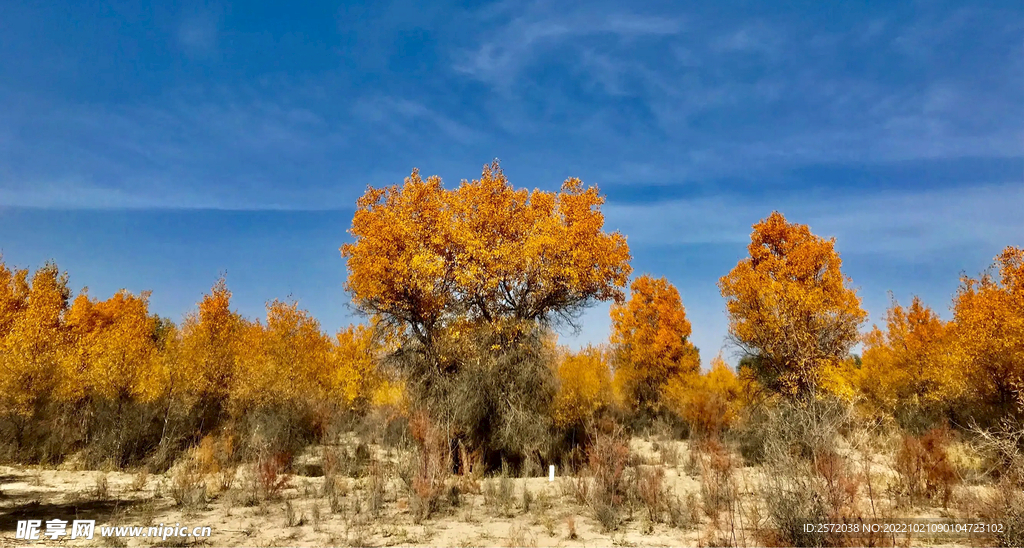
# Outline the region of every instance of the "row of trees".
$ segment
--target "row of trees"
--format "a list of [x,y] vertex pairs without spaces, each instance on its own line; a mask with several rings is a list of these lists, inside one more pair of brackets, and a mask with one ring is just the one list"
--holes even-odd
[[[561,358],[556,377],[565,388],[553,403],[558,423],[576,423],[616,403],[632,414],[655,415],[670,412],[712,429],[707,420],[695,418],[696,409],[718,409],[721,418],[744,399],[780,397],[804,403],[827,395],[860,401],[874,413],[939,420],[990,422],[1022,412],[1022,251],[1010,246],[998,257],[996,268],[977,279],[964,278],[953,304],[955,319],[946,323],[916,299],[907,311],[894,301],[884,329],[876,327],[866,336],[859,334],[867,315],[843,267],[833,239],[824,239],[776,212],[754,225],[747,256],[718,282],[728,310],[730,339],[742,354],[738,379],[723,366],[701,375],[699,353],[689,341],[691,328],[676,289],[664,279],[640,276],[631,283],[628,301],[623,291],[629,270],[629,253],[623,235],[603,232],[600,194],[571,178],[558,193],[512,189],[496,163],[485,167],[482,178],[447,191],[436,177],[423,181],[416,172],[401,185],[367,191],[352,222],[354,241],[341,249],[349,264],[348,288],[357,307],[399,329],[409,349],[422,354],[417,374],[447,376],[465,365],[465,359],[435,350],[448,331],[512,322],[545,328],[564,320],[572,324],[577,312],[595,300],[613,300],[610,344]],[[412,391],[423,404],[445,400],[444,392]],[[850,354],[857,342],[865,343],[864,360]],[[547,403],[544,398],[532,398],[531,405]],[[469,425],[449,425],[455,432]],[[506,352],[508,343],[492,350]]]
[[1024,413],[1024,249],[1009,246],[997,257],[994,266],[978,278],[964,277],[952,303],[953,319],[945,322],[916,296],[907,308],[894,301],[887,313],[884,329],[876,326],[865,336],[865,348],[861,367],[849,372],[851,385],[873,409],[903,417],[923,415],[928,418],[944,417],[965,426],[973,421],[988,424],[1006,417],[1021,418]]
[[377,347],[368,328],[356,325],[342,330],[333,338],[323,333],[317,321],[294,303],[268,302],[266,321],[248,320],[230,309],[230,293],[221,279],[179,326],[149,312],[148,292],[137,296],[123,290],[106,300],[95,300],[85,289],[72,300],[67,276],[50,263],[30,274],[24,269],[11,270],[0,261],[0,428],[11,430],[14,451],[27,459],[58,458],[103,436],[112,429],[123,432],[125,423],[133,423],[135,431],[96,450],[111,453],[116,461],[131,460],[168,443],[185,444],[228,423],[242,423],[255,412],[286,407],[310,420],[327,420],[316,416],[331,408],[347,409],[366,405],[375,395],[389,392],[375,365]]
[[[710,371],[701,375],[697,351],[688,341],[691,329],[677,291],[665,279],[636,278],[627,303],[612,306],[611,348],[604,354],[590,350],[571,361],[574,372],[583,362],[598,370],[614,370],[606,391],[589,390],[596,397],[602,394],[635,413],[672,412],[699,431],[718,430],[732,422],[737,407],[754,400],[780,397],[804,402],[823,397],[838,397],[854,402],[870,413],[894,418],[905,427],[921,428],[945,422],[963,426],[978,424],[985,426],[1024,414],[1024,249],[1007,247],[990,270],[978,278],[964,277],[952,303],[953,319],[945,322],[916,296],[906,309],[894,300],[886,315],[885,326],[858,333],[866,315],[848,277],[844,276],[834,241],[814,236],[807,226],[787,222],[781,214],[774,213],[754,226],[748,256],[719,282],[728,307],[730,338],[743,354],[737,377],[717,357]],[[849,352],[860,341],[864,346],[863,359]],[[571,373],[585,379],[600,378],[592,371]],[[602,406],[575,404],[577,410],[595,410]]]
[[[637,417],[676,417],[698,433],[727,429],[748,401],[772,397],[807,403],[828,394],[858,401],[871,411],[898,418],[990,422],[1024,412],[1024,251],[1010,246],[998,257],[996,268],[977,279],[964,278],[953,304],[954,319],[946,323],[916,298],[907,309],[894,302],[884,327],[859,335],[866,315],[832,241],[775,213],[754,225],[747,256],[718,282],[727,305],[730,338],[744,356],[736,372],[718,356],[704,373],[679,293],[665,278],[636,277],[625,292],[631,271],[625,235],[605,232],[601,194],[573,178],[557,192],[513,189],[496,162],[484,168],[481,178],[447,190],[436,176],[423,180],[416,171],[401,185],[369,190],[358,202],[349,243],[342,247],[353,305],[367,316],[367,326],[352,326],[331,337],[296,303],[269,302],[265,321],[247,320],[230,309],[230,293],[221,280],[179,327],[148,312],[148,294],[121,293],[99,302],[84,291],[72,301],[67,277],[50,263],[32,274],[0,265],[0,427],[11,429],[17,446],[30,446],[31,424],[48,423],[84,424],[67,443],[83,443],[112,420],[139,416],[147,440],[119,453],[129,455],[166,445],[170,432],[185,432],[183,443],[228,424],[245,424],[271,410],[288,409],[315,432],[328,428],[332,409],[358,409],[403,387],[409,408],[424,412],[445,432],[452,446],[482,452],[493,465],[559,450],[557,442],[603,412],[615,412]],[[560,325],[576,326],[581,311],[594,302],[611,300],[612,333],[608,344],[575,352],[558,348],[553,330]],[[849,353],[861,339],[865,345],[863,361]]]

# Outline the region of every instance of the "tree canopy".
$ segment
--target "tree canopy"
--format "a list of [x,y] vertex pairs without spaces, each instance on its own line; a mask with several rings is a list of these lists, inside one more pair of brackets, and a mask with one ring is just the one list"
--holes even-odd
[[688,320],[677,289],[665,279],[644,275],[635,279],[630,286],[630,299],[623,304],[611,306],[612,331],[610,340],[615,350],[615,374],[616,384],[626,402],[635,410],[656,411],[659,407],[663,390],[669,381],[678,377],[699,372],[700,362],[698,351],[689,340],[691,325]]
[[427,345],[437,330],[463,320],[521,320],[547,322],[560,319],[571,322],[582,309],[596,300],[620,300],[630,271],[628,246],[622,233],[604,231],[603,198],[595,187],[585,187],[579,179],[566,179],[558,193],[512,188],[496,161],[484,168],[480,180],[464,181],[454,190],[445,189],[437,175],[423,180],[416,169],[401,185],[369,189],[359,200],[350,231],[355,240],[340,249],[347,262],[347,286],[356,307],[408,332]]
[[855,290],[849,287],[850,280],[841,272],[841,259],[835,248],[834,238],[827,240],[812,234],[807,226],[788,222],[781,213],[775,212],[753,226],[748,257],[740,261],[718,284],[727,302],[730,336],[745,354],[754,358],[749,363],[757,381],[766,389],[791,395],[805,396],[815,390],[822,371],[844,359],[858,339],[858,328],[866,316]]

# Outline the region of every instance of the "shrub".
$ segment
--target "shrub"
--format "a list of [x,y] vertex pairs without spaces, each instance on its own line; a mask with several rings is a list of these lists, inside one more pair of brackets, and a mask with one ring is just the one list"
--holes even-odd
[[[505,462],[517,474],[526,456],[547,448],[551,428],[550,407],[555,391],[553,366],[554,350],[549,331],[527,322],[505,324],[459,325],[438,336],[431,351],[413,341],[394,356],[393,363],[408,373],[409,390],[414,407],[438,424],[443,425],[453,454],[460,442],[471,451],[479,451],[488,470],[498,470]],[[446,363],[440,366],[432,362],[435,354],[445,355]]]
[[814,455],[812,463],[813,471],[818,479],[818,488],[830,516],[837,520],[856,512],[855,504],[860,485],[858,478],[852,471],[848,461],[833,450],[827,449]]
[[643,467],[637,466],[634,472],[635,478],[635,497],[646,510],[648,519],[654,523],[660,523],[664,512],[669,508],[669,496],[665,489],[664,483],[665,473],[662,467]]
[[738,418],[738,413],[741,408],[742,384],[733,371],[727,365],[719,355],[712,362],[712,368],[706,373],[675,377],[666,386],[666,400],[670,409],[688,425],[691,437],[717,437],[734,426]]
[[774,532],[782,545],[799,546],[825,546],[831,544],[824,534],[816,530],[806,531],[803,524],[810,522],[828,523],[828,514],[825,502],[818,492],[814,477],[806,467],[806,463],[788,455],[773,456],[771,463],[766,464],[764,478],[759,490],[761,500],[765,503],[768,516],[774,526]]
[[206,502],[206,488],[203,476],[197,463],[189,458],[182,463],[172,477],[170,489],[170,494],[177,505],[188,511],[194,511],[203,507]]
[[630,457],[628,441],[623,428],[609,421],[602,421],[595,426],[591,443],[587,449],[588,469],[593,478],[593,488],[583,487],[583,483],[577,483],[577,489],[590,490],[581,492],[577,495],[587,499],[598,520],[606,530],[612,530],[618,527],[617,509],[626,501],[626,484],[623,477]]
[[895,459],[894,467],[899,479],[899,488],[903,494],[909,497],[912,503],[924,498],[941,501],[943,507],[947,507],[955,485],[959,482],[959,476],[948,456],[947,450],[951,436],[949,429],[933,429],[923,436],[904,436]]
[[270,500],[278,498],[283,490],[290,486],[291,475],[287,473],[292,457],[287,453],[280,452],[262,455],[253,465],[253,475],[257,492],[261,500]]
[[716,524],[722,511],[731,509],[736,497],[736,490],[734,482],[734,473],[735,465],[733,457],[722,443],[715,439],[709,439],[695,445],[694,449],[697,456],[700,473],[701,497],[705,514]]
[[385,465],[377,461],[372,461],[367,468],[367,480],[368,508],[373,517],[379,517],[380,513],[384,506],[384,502],[388,477],[388,471]]
[[599,500],[593,502],[593,509],[595,517],[598,522],[606,532],[616,530],[619,525],[620,518],[615,506]]
[[1024,546],[1024,494],[1015,483],[1005,478],[997,484],[996,488],[987,501],[986,508],[982,517],[991,523],[999,523],[1003,525],[1003,530],[997,534],[996,539],[999,546],[1012,547]]
[[410,431],[417,445],[417,461],[411,483],[414,519],[418,522],[429,517],[442,508],[445,492],[445,481],[451,469],[451,455],[447,441],[442,434],[431,422],[428,416],[422,412],[413,416],[410,421]]
[[770,400],[749,408],[731,435],[737,442],[741,454],[748,463],[762,463],[771,452],[789,453],[794,452],[808,460],[817,453],[833,447],[837,438],[852,425],[853,407],[848,403],[835,398],[826,397],[808,402],[793,402],[786,400]]
[[[856,501],[862,483],[848,458],[839,449],[841,433],[851,426],[851,410],[848,404],[835,400],[826,400],[798,403],[784,401],[761,409],[758,424],[762,425],[760,453],[764,476],[757,489],[771,527],[761,530],[759,517],[755,519],[755,529],[765,542],[799,546],[828,546],[845,545],[851,542],[873,545],[881,540],[877,538],[853,538],[846,534],[804,530],[804,524],[812,522],[829,523],[851,523],[863,519]],[[743,429],[752,427],[748,422]]]
[[614,506],[622,504],[625,493],[623,475],[629,460],[629,445],[624,432],[620,427],[609,422],[605,422],[599,426],[591,444],[587,451],[588,461],[588,468],[594,479],[594,487],[593,496],[595,501]]
[[514,498],[514,484],[508,474],[507,466],[499,476],[485,483],[483,490],[484,498],[486,503],[497,511],[501,516],[508,517],[513,516]]

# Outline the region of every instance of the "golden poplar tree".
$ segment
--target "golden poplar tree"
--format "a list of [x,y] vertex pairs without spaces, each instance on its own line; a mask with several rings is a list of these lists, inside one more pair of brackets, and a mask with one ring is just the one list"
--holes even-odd
[[770,216],[754,225],[747,258],[741,260],[731,272],[719,280],[719,287],[727,302],[730,337],[750,359],[749,366],[759,384],[768,390],[793,396],[805,397],[815,392],[823,369],[836,366],[846,357],[858,338],[858,328],[866,316],[854,289],[849,287],[850,280],[841,272],[841,261],[833,239],[826,240],[811,233],[807,226],[788,222],[782,214],[774,211]]
[[153,400],[161,394],[160,378],[156,373],[156,357],[157,349],[155,335],[156,320],[148,312],[149,291],[136,296],[122,289],[108,300],[98,302],[90,299],[85,290],[75,298],[66,316],[68,329],[74,343],[72,351],[67,357],[75,366],[65,368],[67,376],[61,394],[66,398],[88,395],[96,398],[114,400]]
[[630,273],[628,248],[624,235],[603,231],[604,218],[600,208],[604,200],[594,187],[585,188],[578,179],[568,179],[558,193],[512,188],[496,162],[484,168],[480,180],[465,181],[455,190],[446,190],[437,176],[423,180],[415,169],[402,185],[368,190],[358,201],[350,232],[355,240],[341,248],[348,272],[346,286],[358,308],[390,324],[399,326],[428,347],[439,330],[463,319],[544,321],[560,317],[567,320],[595,300],[622,299],[621,289]]
[[383,386],[384,379],[380,378],[376,363],[380,351],[378,343],[374,339],[374,328],[363,325],[351,325],[338,331],[331,347],[331,370],[325,382],[329,394],[348,406],[354,406],[379,396],[386,400],[390,399],[388,394],[377,394],[378,389],[382,389],[386,392],[395,390],[394,386]]
[[0,255],[0,340],[4,339],[11,331],[18,318],[28,305],[28,299],[30,291],[29,274],[28,269],[18,269],[12,270],[7,267]]
[[869,404],[881,410],[892,412],[897,408],[941,411],[952,404],[965,387],[951,343],[951,327],[915,295],[909,307],[905,308],[894,300],[886,315],[885,331],[876,326],[864,338],[865,345],[858,381],[861,393],[865,395]]
[[330,374],[330,339],[322,333],[318,322],[306,311],[299,309],[297,304],[274,300],[267,304],[266,326],[256,321],[244,327],[241,335],[231,398],[233,411],[239,415],[251,409],[293,402],[301,404],[323,401]]
[[173,393],[191,396],[206,409],[217,412],[228,397],[233,386],[234,376],[242,333],[248,322],[230,308],[231,293],[222,277],[200,301],[197,311],[188,315],[181,328],[181,340],[177,350],[177,359],[170,379],[174,386],[170,387]]
[[714,437],[731,427],[736,421],[745,402],[743,384],[732,369],[727,365],[719,354],[712,360],[710,370],[702,373],[694,373],[672,379],[665,388],[667,407],[689,425],[691,437]]
[[0,397],[4,401],[0,405],[15,414],[27,416],[37,409],[37,405],[49,400],[58,386],[62,359],[68,347],[68,338],[63,319],[70,296],[67,273],[61,273],[55,264],[48,263],[34,272],[30,280],[20,272],[11,273],[4,267],[2,276],[7,281],[2,304],[5,308],[3,322],[7,331],[0,341]]
[[992,268],[977,279],[964,277],[954,301],[954,318],[958,351],[962,353],[967,380],[967,387],[973,400],[987,408],[994,418],[1011,414],[1024,414],[1024,248],[1010,246],[1006,248],[996,259]]
[[656,412],[660,407],[664,389],[668,382],[697,373],[700,367],[699,353],[689,340],[691,329],[678,290],[665,279],[644,275],[635,279],[630,286],[630,298],[624,304],[611,306],[612,333],[610,339],[614,349],[615,383],[627,405],[635,411]]
[[628,246],[623,234],[604,231],[603,196],[577,179],[567,179],[557,192],[513,188],[496,162],[484,167],[480,180],[464,181],[455,189],[445,189],[439,177],[422,178],[416,170],[401,185],[369,190],[359,199],[350,232],[354,240],[341,248],[348,272],[346,286],[356,307],[399,336],[401,351],[394,362],[405,373],[413,402],[430,411],[432,419],[443,424],[447,434],[488,453],[490,463],[537,449],[556,389],[545,332],[555,322],[573,323],[585,307],[600,300],[621,300],[630,271]]

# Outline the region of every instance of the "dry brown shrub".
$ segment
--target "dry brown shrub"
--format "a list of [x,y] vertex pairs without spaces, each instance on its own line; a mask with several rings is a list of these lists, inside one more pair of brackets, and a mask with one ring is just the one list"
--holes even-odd
[[694,451],[700,472],[701,497],[705,514],[716,523],[722,511],[730,509],[736,497],[736,487],[734,482],[735,460],[726,447],[718,439],[710,438],[694,444]]
[[459,475],[456,479],[456,487],[459,493],[466,494],[480,494],[482,491],[480,482],[485,470],[485,466],[480,451],[468,451],[461,442],[458,447],[459,463]]
[[130,491],[136,492],[144,490],[149,480],[149,469],[143,466],[139,468],[133,476],[130,486]]
[[984,502],[981,516],[986,522],[1002,524],[1002,530],[995,536],[999,546],[1015,547],[1024,546],[1024,494],[1014,482],[1005,477],[997,483],[994,490]]
[[253,465],[253,473],[256,491],[261,500],[271,500],[280,497],[282,491],[290,485],[291,476],[288,472],[292,457],[289,453],[279,452],[261,456]]
[[417,413],[410,420],[410,431],[418,449],[418,459],[411,482],[414,518],[418,523],[441,509],[444,501],[445,483],[451,469],[451,453],[447,439],[431,421],[426,413]]
[[912,504],[924,499],[941,501],[943,508],[947,507],[954,488],[959,482],[960,478],[948,455],[947,449],[953,436],[947,428],[934,429],[919,437],[907,435],[903,438],[895,459],[894,468],[898,476],[898,488],[903,495],[907,496]]
[[197,463],[193,459],[188,459],[179,467],[172,477],[170,489],[170,494],[177,505],[188,511],[193,511],[202,508],[206,502],[206,489],[202,474]]
[[578,505],[585,505],[589,503],[591,490],[591,478],[580,473],[572,476],[563,476],[560,480],[560,486],[562,495],[573,499]]
[[842,437],[841,432],[851,424],[853,410],[841,402],[830,400],[809,402],[781,402],[761,410],[757,422],[764,429],[757,433],[759,445],[748,448],[755,449],[763,466],[763,478],[757,489],[764,512],[755,505],[748,509],[747,516],[759,541],[767,545],[834,546],[867,544],[876,545],[878,539],[851,538],[847,535],[809,531],[803,527],[808,523],[852,523],[862,518],[857,503],[861,480],[852,463],[837,447]]
[[622,428],[617,425],[606,422],[598,427],[587,453],[589,471],[594,479],[594,485],[593,496],[595,501],[615,506],[622,504],[625,494],[625,485],[623,481],[623,475],[629,461],[630,453],[628,441]]
[[824,450],[814,456],[812,464],[814,472],[820,479],[820,491],[831,516],[839,519],[856,513],[856,505],[857,495],[860,488],[860,481],[847,460],[833,450]]
[[653,467],[639,467],[635,468],[635,496],[647,512],[647,518],[653,523],[661,523],[663,514],[667,509],[669,496],[666,492],[664,484],[665,473],[663,468],[657,466]]
[[486,482],[483,488],[483,492],[485,503],[497,511],[498,515],[505,517],[509,517],[513,515],[514,503],[514,484],[512,480],[509,476],[509,471],[506,465],[502,470],[501,475]]
[[367,468],[367,484],[368,508],[374,518],[379,517],[384,505],[388,475],[388,469],[384,464],[378,461],[372,461]]

